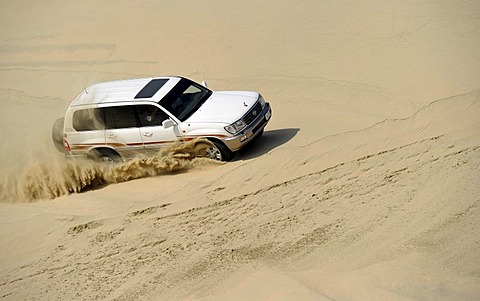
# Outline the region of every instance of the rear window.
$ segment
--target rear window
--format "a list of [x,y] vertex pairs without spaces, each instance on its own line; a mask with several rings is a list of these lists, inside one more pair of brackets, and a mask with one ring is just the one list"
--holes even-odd
[[134,97],[135,99],[142,98],[150,98],[154,96],[158,90],[169,80],[167,79],[153,79]]

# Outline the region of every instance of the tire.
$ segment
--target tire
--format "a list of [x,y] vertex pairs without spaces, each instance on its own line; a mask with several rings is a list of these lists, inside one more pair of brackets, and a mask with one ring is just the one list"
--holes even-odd
[[92,155],[90,157],[96,161],[107,164],[113,164],[117,163],[122,162],[122,158],[118,153],[113,150],[109,149],[102,149],[98,150],[94,150],[92,151]]
[[56,119],[53,125],[52,130],[52,139],[55,147],[59,152],[64,153],[65,153],[65,147],[63,143],[63,138],[64,118],[62,117],[63,118]]
[[222,142],[214,141],[209,141],[212,143],[207,143],[201,142],[195,145],[195,152],[196,156],[203,157],[219,161],[228,161],[232,159],[234,155]]

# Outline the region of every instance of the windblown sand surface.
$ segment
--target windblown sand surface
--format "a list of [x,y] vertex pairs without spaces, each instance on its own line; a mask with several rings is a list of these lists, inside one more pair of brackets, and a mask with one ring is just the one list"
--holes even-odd
[[[13,300],[480,300],[480,4],[474,1],[415,1],[231,1],[167,1],[65,2],[3,1],[0,5],[0,160],[0,299]],[[200,81],[206,79],[213,90],[256,90],[272,104],[273,116],[263,137],[225,165],[194,158],[188,145],[152,158],[135,160],[112,168],[88,162],[65,161],[49,139],[51,126],[82,88],[98,81],[176,74]]]

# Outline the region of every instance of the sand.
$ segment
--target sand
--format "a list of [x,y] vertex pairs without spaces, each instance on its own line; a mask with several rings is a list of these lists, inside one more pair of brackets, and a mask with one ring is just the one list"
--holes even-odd
[[[3,1],[0,5],[0,137],[3,142],[0,151],[0,299],[9,300],[475,300],[480,299],[480,223],[480,5],[474,1],[415,1],[235,1],[166,1],[66,2]],[[94,82],[159,75],[182,75],[197,81],[206,80],[213,90],[251,90],[261,92],[274,111],[263,137],[225,164],[213,164],[204,160],[173,156],[173,151],[145,161],[130,162],[111,171],[90,162],[67,163],[51,142],[50,128],[77,94]]]

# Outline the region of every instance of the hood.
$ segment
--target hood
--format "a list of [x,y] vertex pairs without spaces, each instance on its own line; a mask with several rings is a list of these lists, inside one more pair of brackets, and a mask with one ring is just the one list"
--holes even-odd
[[211,123],[214,122],[230,124],[240,119],[257,101],[259,94],[254,92],[240,91],[214,91],[212,94],[198,110],[185,121],[190,123],[205,122]]

